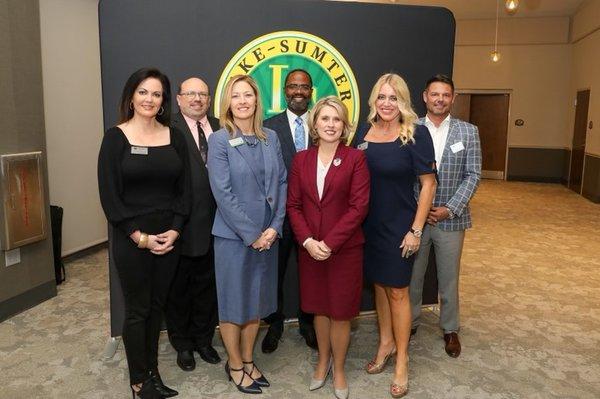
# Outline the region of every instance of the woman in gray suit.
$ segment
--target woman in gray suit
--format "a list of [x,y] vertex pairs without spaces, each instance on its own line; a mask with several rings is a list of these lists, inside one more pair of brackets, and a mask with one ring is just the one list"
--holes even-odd
[[269,383],[253,361],[253,350],[260,320],[276,310],[277,302],[277,274],[278,242],[285,214],[285,205],[287,185],[285,167],[276,133],[262,127],[262,109],[257,85],[252,78],[246,75],[238,75],[231,78],[226,86],[220,108],[220,124],[225,127],[209,136],[208,168],[210,184],[217,204],[217,210],[212,232],[215,237],[214,246],[220,330],[228,355],[225,371],[238,390],[245,393],[262,393],[261,387],[268,387]]

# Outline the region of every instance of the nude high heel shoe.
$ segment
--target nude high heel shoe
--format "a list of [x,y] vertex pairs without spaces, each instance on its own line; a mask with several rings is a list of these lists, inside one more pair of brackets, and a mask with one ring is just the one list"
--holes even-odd
[[329,363],[324,379],[320,380],[313,378],[311,378],[310,387],[309,385],[309,390],[312,391],[322,388],[325,384],[328,377],[332,369],[332,360],[330,359]]
[[392,359],[396,354],[396,349],[394,348],[391,352],[386,355],[384,359],[380,363],[376,363],[376,358],[372,359],[365,367],[366,372],[369,374],[377,374],[382,372],[390,359]]

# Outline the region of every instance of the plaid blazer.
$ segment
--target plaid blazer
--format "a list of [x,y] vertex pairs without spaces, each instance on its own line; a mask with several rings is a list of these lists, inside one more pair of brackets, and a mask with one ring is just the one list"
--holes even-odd
[[[437,223],[440,229],[446,231],[455,231],[462,230],[472,227],[469,203],[476,191],[481,177],[481,150],[478,130],[476,126],[458,119],[451,117],[446,143],[440,165],[437,165],[438,173],[438,184],[433,206],[447,206],[456,216],[452,219],[447,219]],[[425,125],[425,118],[420,118],[419,124]]]

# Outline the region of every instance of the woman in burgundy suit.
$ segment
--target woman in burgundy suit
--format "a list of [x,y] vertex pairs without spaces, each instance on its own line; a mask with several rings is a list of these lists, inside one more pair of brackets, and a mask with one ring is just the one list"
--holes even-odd
[[322,388],[333,363],[334,379],[334,391],[337,398],[348,398],[348,387],[344,371],[344,364],[350,338],[350,320],[359,313],[362,285],[363,236],[361,225],[368,210],[370,180],[365,157],[362,151],[345,146],[350,129],[346,108],[337,97],[329,96],[318,101],[311,112],[308,123],[314,146],[297,154],[294,158],[288,178],[288,191],[287,210],[293,231],[299,244],[299,272],[301,307],[303,311],[315,314],[314,324],[319,348],[319,359],[310,384],[310,390]]

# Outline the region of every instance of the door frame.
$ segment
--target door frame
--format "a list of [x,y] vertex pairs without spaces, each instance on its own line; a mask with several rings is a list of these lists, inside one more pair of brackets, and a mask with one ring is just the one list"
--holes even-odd
[[[589,128],[588,126],[590,117],[589,114],[589,107],[591,100],[592,90],[590,86],[587,86],[583,88],[578,88],[575,90],[573,102],[577,102],[577,94],[582,91],[589,91],[590,95],[588,101],[588,116],[586,120],[586,131],[585,135],[586,139],[585,143],[583,161],[582,166],[581,185],[579,195],[582,195],[584,183],[585,175],[585,169],[588,142],[587,137]],[[576,109],[577,105],[574,103],[572,114],[571,127],[572,131],[572,135],[570,137],[569,150],[569,164],[566,187],[570,190],[571,169],[572,165],[573,147],[574,130],[575,126]]]
[[[456,94],[467,94],[471,95],[484,94],[504,94],[508,95],[507,129],[505,148],[505,162],[502,180],[506,181],[507,179],[508,164],[509,154],[509,144],[511,133],[511,123],[510,125],[511,117],[512,99],[513,89],[458,89],[458,88],[454,90]],[[483,173],[482,174],[482,178],[484,178]]]

